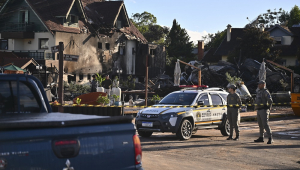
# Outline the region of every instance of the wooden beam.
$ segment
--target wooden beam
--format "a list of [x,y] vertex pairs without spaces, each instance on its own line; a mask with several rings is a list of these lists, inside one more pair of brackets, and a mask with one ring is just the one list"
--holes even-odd
[[201,69],[195,66],[189,64],[180,60],[177,60],[180,62],[187,65],[196,69],[201,70]]
[[294,71],[290,69],[281,65],[269,60],[265,60],[268,62],[278,67],[288,71],[291,72],[292,72]]

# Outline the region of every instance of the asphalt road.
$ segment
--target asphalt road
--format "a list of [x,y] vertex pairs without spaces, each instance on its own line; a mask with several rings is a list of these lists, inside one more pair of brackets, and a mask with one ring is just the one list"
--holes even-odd
[[157,170],[161,169],[164,170],[202,169],[276,169],[289,170],[300,169],[300,117],[288,117],[286,118],[275,118],[271,119],[270,124],[275,142],[271,145],[266,144],[268,138],[265,138],[265,143],[254,143],[253,140],[258,138],[258,126],[257,122],[242,122],[240,125],[241,135],[239,141],[227,141],[226,137],[222,136],[219,130],[199,130],[190,140],[184,141],[178,140],[174,134],[166,133],[158,133],[154,134],[149,138],[140,137],[142,143],[143,157],[143,166],[146,170],[150,169]]

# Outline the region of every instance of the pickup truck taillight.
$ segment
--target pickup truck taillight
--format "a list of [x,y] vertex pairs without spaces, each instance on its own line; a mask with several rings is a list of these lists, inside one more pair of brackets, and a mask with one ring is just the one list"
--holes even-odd
[[80,148],[80,144],[78,140],[76,139],[66,139],[64,140],[54,140],[52,143],[52,147],[55,154],[58,158],[67,158],[76,157],[78,155]]
[[133,136],[133,140],[135,151],[135,163],[136,165],[141,164],[142,158],[142,154],[141,143],[139,137],[136,135]]

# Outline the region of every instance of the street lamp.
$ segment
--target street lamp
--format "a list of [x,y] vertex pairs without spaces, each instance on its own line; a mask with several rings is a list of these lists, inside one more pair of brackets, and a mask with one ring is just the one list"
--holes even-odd
[[41,81],[40,78],[40,70],[42,69],[42,65],[37,65],[36,68],[38,70],[39,78],[40,82]]
[[119,76],[119,81],[120,79],[120,74],[122,74],[122,69],[120,69],[118,68],[117,72]]

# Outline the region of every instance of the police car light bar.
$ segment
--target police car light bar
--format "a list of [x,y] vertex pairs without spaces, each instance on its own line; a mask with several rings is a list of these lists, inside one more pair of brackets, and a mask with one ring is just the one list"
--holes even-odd
[[207,88],[210,86],[204,85],[199,85],[201,86],[195,85],[181,85],[178,87],[185,88]]

